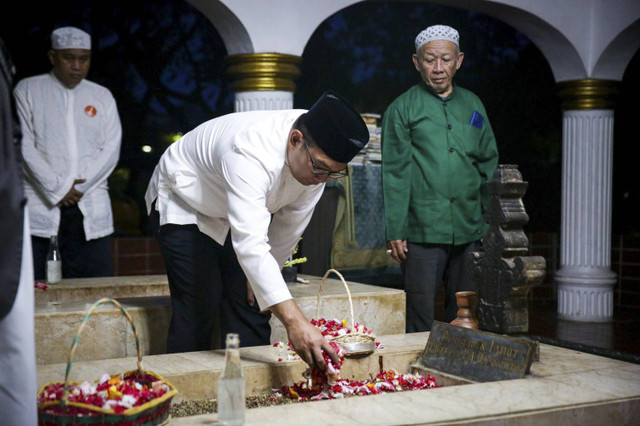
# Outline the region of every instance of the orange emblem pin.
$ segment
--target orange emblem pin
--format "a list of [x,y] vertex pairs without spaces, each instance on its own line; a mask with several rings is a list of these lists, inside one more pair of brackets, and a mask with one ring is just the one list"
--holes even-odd
[[90,105],[87,105],[84,110],[87,116],[92,117],[96,115],[97,114],[97,110],[94,106]]

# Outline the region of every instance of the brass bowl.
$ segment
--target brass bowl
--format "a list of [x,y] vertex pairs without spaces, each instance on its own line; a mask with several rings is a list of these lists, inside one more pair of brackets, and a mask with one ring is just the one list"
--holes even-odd
[[375,348],[375,341],[363,341],[359,342],[353,342],[339,343],[340,347],[346,352],[345,357],[368,355],[374,352]]

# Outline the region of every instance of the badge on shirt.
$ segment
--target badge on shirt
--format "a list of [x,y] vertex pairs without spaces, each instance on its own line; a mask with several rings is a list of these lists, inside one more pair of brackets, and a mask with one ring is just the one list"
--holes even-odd
[[97,114],[97,110],[94,106],[90,105],[87,105],[84,109],[85,114],[90,117],[92,117],[96,115]]
[[471,118],[470,123],[473,127],[475,127],[482,130],[484,118],[483,117],[478,111],[474,111]]

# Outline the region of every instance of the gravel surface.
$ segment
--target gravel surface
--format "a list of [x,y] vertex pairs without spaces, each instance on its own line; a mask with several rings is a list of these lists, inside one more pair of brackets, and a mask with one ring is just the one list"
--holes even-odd
[[[182,417],[213,413],[217,412],[217,401],[214,399],[208,399],[204,400],[182,401],[181,402],[173,403],[170,409],[170,413],[172,417]],[[252,408],[297,403],[299,401],[288,398],[278,398],[271,395],[248,395],[246,398],[246,408]]]

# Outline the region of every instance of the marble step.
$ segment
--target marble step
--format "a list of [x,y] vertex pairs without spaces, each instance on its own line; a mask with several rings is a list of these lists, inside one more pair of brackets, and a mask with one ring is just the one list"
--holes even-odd
[[123,298],[166,295],[170,294],[166,275],[150,275],[146,276],[124,276],[97,278],[65,279],[56,284],[47,284],[46,290],[35,288],[35,305],[45,305],[51,302],[71,302],[76,301],[93,302],[105,297]]
[[[173,354],[143,356],[143,368],[158,374],[175,386],[180,391],[173,401],[215,398],[217,393],[217,384],[224,362],[224,350],[207,351]],[[288,360],[283,352],[271,346],[259,346],[240,349],[243,368],[246,380],[246,394],[269,393],[275,388],[302,381],[307,365],[299,359]],[[415,333],[379,336],[377,340],[384,346],[370,355],[345,359],[341,377],[356,380],[368,378],[382,370],[394,369],[400,372],[408,372],[412,364],[423,350],[426,344],[428,333]],[[92,381],[105,373],[115,374],[137,369],[136,356],[125,358],[73,362],[69,378],[70,382]],[[67,363],[37,365],[38,389],[48,383],[63,383]]]
[[[149,277],[132,277],[98,278],[87,280],[69,280],[44,293],[54,290],[56,294],[39,295],[35,310],[36,360],[38,365],[59,363],[68,361],[71,344],[87,311],[96,300],[105,297],[117,299],[125,308],[132,318],[137,331],[143,355],[155,355],[164,353],[170,313],[170,297],[164,294],[167,285],[165,276]],[[74,355],[74,361],[109,359],[130,357],[136,354],[135,340],[124,316],[112,305],[106,304],[99,307],[85,326]],[[365,325],[378,335],[399,334],[405,331],[405,293],[401,290],[348,282],[352,299],[355,321]],[[320,306],[320,317],[351,320],[348,296],[341,281],[330,278],[324,283]],[[289,285],[291,292],[307,318],[317,318],[317,299],[321,278],[302,275],[308,282]],[[273,317],[271,342],[287,341],[286,331],[280,322]]]

